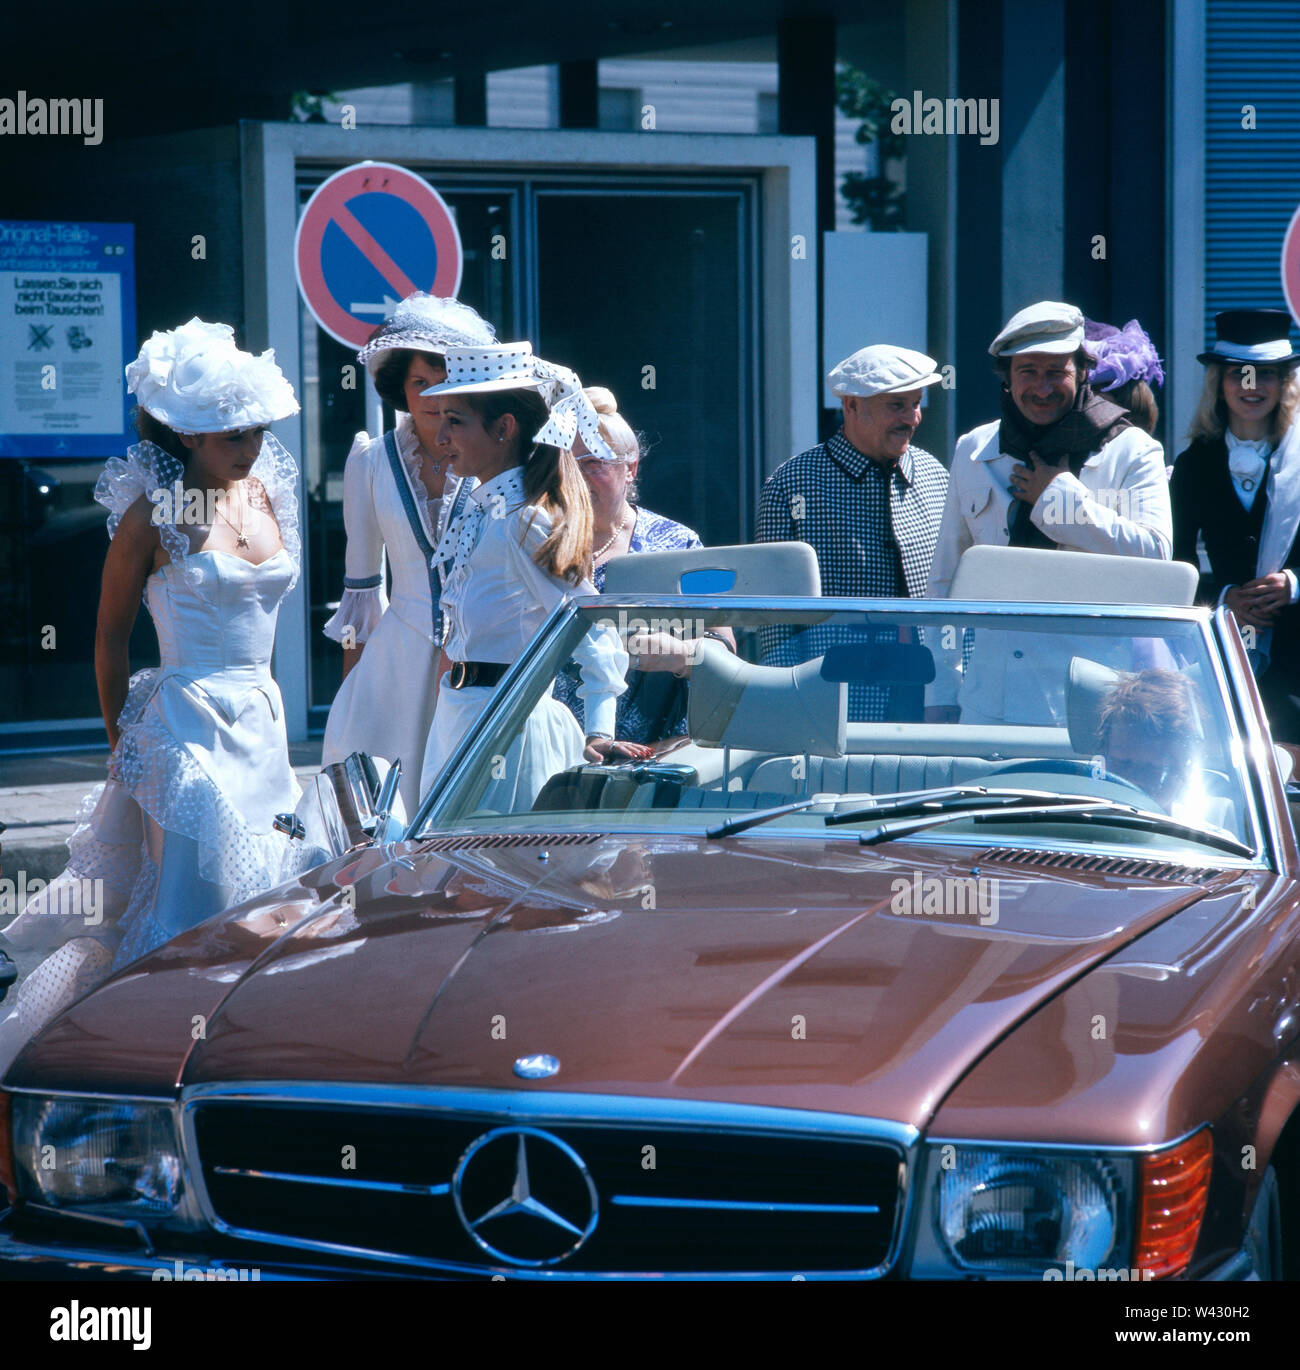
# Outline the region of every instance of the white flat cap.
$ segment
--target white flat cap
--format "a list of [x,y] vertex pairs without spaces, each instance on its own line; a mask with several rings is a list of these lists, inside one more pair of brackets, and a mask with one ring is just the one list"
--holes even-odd
[[1008,356],[1029,352],[1068,354],[1077,350],[1084,340],[1084,316],[1078,308],[1070,304],[1053,301],[1041,301],[1017,312],[994,339],[988,350],[992,356]]
[[866,396],[894,392],[906,392],[941,382],[934,359],[914,350],[881,344],[864,347],[839,363],[827,376],[827,382],[836,396]]

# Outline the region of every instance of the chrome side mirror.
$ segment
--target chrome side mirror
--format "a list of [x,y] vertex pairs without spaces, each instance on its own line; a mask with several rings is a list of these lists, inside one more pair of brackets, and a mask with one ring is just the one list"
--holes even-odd
[[292,840],[302,840],[306,834],[305,825],[296,813],[288,812],[274,815],[272,826],[276,830],[285,834]]
[[402,764],[400,758],[392,763],[388,770],[375,802],[376,813],[373,832],[375,840],[381,844],[397,840],[402,834],[403,826],[394,816],[393,811],[397,796],[402,770]]

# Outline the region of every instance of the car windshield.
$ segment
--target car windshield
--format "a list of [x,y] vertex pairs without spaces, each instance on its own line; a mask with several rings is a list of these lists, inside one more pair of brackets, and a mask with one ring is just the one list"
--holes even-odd
[[[423,804],[411,833],[457,830],[570,832],[675,831],[721,839],[740,831],[880,842],[904,835],[912,841],[1155,850],[1214,865],[1257,854],[1262,831],[1224,671],[1204,613],[979,609],[975,606],[777,607],[753,608],[753,602],[677,601],[611,607],[588,600],[568,610],[532,645],[517,675],[497,693]],[[646,743],[634,755],[594,759],[583,753],[583,723],[600,685],[590,664],[601,652],[624,682],[618,735]]]

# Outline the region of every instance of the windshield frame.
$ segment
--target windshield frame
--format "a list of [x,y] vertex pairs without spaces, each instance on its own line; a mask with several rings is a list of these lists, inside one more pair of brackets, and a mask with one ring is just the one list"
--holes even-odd
[[[980,600],[931,600],[845,596],[794,597],[714,594],[710,595],[587,595],[569,597],[555,608],[524,651],[503,676],[487,709],[476,719],[417,808],[405,831],[405,841],[418,842],[449,833],[483,834],[484,827],[457,822],[436,825],[431,820],[455,786],[497,716],[515,705],[536,662],[580,612],[598,610],[602,616],[657,614],[665,618],[697,617],[723,623],[738,613],[799,614],[868,613],[896,618],[968,613],[989,616],[1194,623],[1221,696],[1229,702],[1234,751],[1241,749],[1237,778],[1247,802],[1246,840],[1255,852],[1253,858],[1206,850],[1203,858],[1184,847],[1161,848],[1158,837],[1144,851],[1179,864],[1279,870],[1284,830],[1271,785],[1264,784],[1263,758],[1272,756],[1270,742],[1254,713],[1243,706],[1246,695],[1238,664],[1223,634],[1233,629],[1224,610],[1201,607]],[[707,822],[681,830],[653,824],[619,823],[616,828],[576,816],[565,823],[565,832],[702,837]],[[1131,855],[1133,850],[1090,837],[1075,843],[1053,838],[1050,849],[1091,854]],[[857,835],[847,828],[832,832],[777,824],[763,829],[784,839],[826,840]],[[943,834],[942,829],[927,840],[986,849],[991,840],[976,834]],[[502,832],[552,832],[556,824],[540,814],[531,826],[501,825]],[[1032,839],[1000,835],[994,845],[1036,847]]]

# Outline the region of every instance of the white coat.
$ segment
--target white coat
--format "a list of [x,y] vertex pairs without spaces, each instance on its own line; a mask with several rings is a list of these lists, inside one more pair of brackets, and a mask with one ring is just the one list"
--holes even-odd
[[[1124,430],[1085,461],[1077,477],[1067,471],[1055,477],[1031,510],[1031,521],[1052,541],[1067,550],[1169,559],[1172,548],[1172,514],[1162,445],[1136,425]],[[926,695],[928,705],[962,703],[962,721],[1000,721],[1029,724],[1062,721],[1064,684],[1072,651],[1067,640],[1059,637],[1011,643],[1009,634],[1000,634],[996,653],[989,642],[971,658],[958,695],[958,653],[936,653],[938,677]],[[995,420],[960,437],[950,470],[947,493],[926,598],[947,598],[961,553],[973,545],[1010,545],[1011,476],[1020,459],[999,449],[1000,424]],[[1078,649],[1097,660],[1097,638]],[[1128,669],[1137,668],[1122,662],[1107,662]]]

